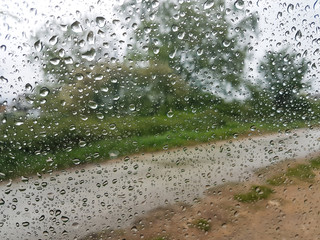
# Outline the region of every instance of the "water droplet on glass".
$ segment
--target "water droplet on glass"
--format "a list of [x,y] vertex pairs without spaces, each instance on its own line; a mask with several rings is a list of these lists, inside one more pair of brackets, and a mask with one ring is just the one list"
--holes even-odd
[[54,65],[58,65],[60,63],[60,59],[58,58],[52,58],[51,60],[50,58],[50,63]]
[[134,104],[130,104],[129,107],[130,110],[133,111],[135,110],[135,105]]
[[17,121],[14,123],[16,126],[20,126],[24,124],[25,123],[21,121]]
[[106,25],[106,21],[104,17],[98,17],[96,18],[96,22],[98,26],[98,27],[102,28],[103,27]]
[[28,91],[32,91],[32,85],[29,83],[28,82],[25,86],[25,90]]
[[90,49],[90,50],[82,54],[82,58],[86,59],[86,60],[90,61],[94,60],[94,59],[96,55],[96,50],[93,48]]
[[108,87],[102,87],[101,90],[102,92],[107,93],[109,91]]
[[99,81],[103,79],[103,75],[101,74],[97,74],[95,75],[94,76],[94,80]]
[[7,45],[1,45],[0,50],[1,48],[1,51],[5,52],[7,47],[5,46]]
[[50,90],[46,87],[42,87],[40,90],[40,96],[45,97],[50,93]]
[[91,100],[88,102],[88,104],[89,108],[93,109],[97,109],[98,105],[95,101]]
[[300,40],[302,36],[302,32],[299,30],[298,30],[295,35],[295,40],[298,41]]
[[79,33],[83,31],[82,27],[79,21],[75,21],[75,22],[71,24],[71,27],[72,31],[77,32],[75,33]]
[[153,51],[154,54],[158,54],[160,52],[160,48],[154,48]]
[[280,19],[282,16],[282,12],[278,12],[277,17],[277,19]]
[[62,48],[61,48],[58,53],[59,54],[59,58],[60,56],[61,58],[65,56],[65,50]]
[[67,221],[68,223],[69,219],[67,216],[62,216],[61,218],[62,222],[66,223]]
[[110,130],[115,130],[116,128],[116,124],[113,123],[109,125]]
[[173,32],[177,32],[179,29],[179,27],[178,26],[174,24],[173,26],[172,24],[172,30]]
[[72,222],[72,227],[77,229],[79,227],[79,223],[78,222],[74,222],[73,224]]
[[185,32],[180,32],[178,35],[178,39],[182,40],[184,38],[185,34]]
[[52,36],[49,40],[49,42],[52,46],[56,44],[57,44],[58,40],[58,36],[54,35],[56,36]]
[[97,118],[101,120],[104,119],[104,115],[102,113],[98,112],[97,114]]
[[95,40],[94,35],[92,31],[90,31],[87,36],[87,42],[90,44],[94,44]]
[[244,1],[242,0],[237,0],[234,4],[235,7],[240,10],[244,8]]
[[203,54],[203,49],[199,48],[197,51],[197,55],[200,56]]
[[0,80],[3,82],[8,83],[8,79],[3,76],[0,76]]
[[172,110],[171,110],[167,113],[167,117],[172,118],[174,114]]
[[86,146],[88,144],[84,141],[79,141],[79,145],[81,148]]
[[229,40],[224,40],[223,43],[224,48],[225,47],[229,47],[231,43]]
[[255,131],[256,130],[256,126],[252,125],[250,128],[251,131]]
[[79,165],[81,163],[80,159],[74,159],[72,160],[75,165]]
[[73,58],[71,57],[68,57],[64,58],[65,65],[66,64],[73,64]]
[[208,9],[214,6],[214,0],[207,0],[204,4],[204,10]]
[[28,222],[23,222],[22,225],[24,227],[26,227],[30,225],[30,223]]
[[42,50],[43,46],[42,42],[39,40],[34,43],[34,47],[38,53],[39,52]]
[[293,4],[289,4],[287,8],[287,12],[290,13],[294,10],[294,5]]
[[118,157],[119,153],[120,152],[116,150],[112,150],[108,152],[110,153],[109,154],[110,158],[114,158]]
[[78,73],[75,75],[76,79],[80,81],[84,79],[84,76],[80,73]]

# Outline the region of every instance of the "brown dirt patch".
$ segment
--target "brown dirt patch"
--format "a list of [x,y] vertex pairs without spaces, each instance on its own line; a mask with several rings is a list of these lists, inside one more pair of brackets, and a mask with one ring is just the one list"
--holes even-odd
[[[241,183],[230,183],[208,190],[206,197],[197,201],[192,205],[178,204],[156,209],[137,219],[135,223],[130,228],[114,231],[108,231],[103,233],[92,235],[86,239],[102,239],[135,240],[141,239],[152,240],[159,239],[177,240],[238,239],[309,239],[320,239],[320,170],[315,170],[316,177],[312,182],[290,181],[285,185],[279,186],[270,186],[274,191],[270,198],[253,203],[240,203],[234,199],[234,194],[247,192],[253,184],[266,184],[266,179],[274,174],[285,172],[289,165],[291,168],[295,163],[291,164],[284,162],[264,170],[257,171],[255,176],[249,182]],[[210,223],[211,228],[208,232],[197,228],[193,223],[198,219],[204,219]]]

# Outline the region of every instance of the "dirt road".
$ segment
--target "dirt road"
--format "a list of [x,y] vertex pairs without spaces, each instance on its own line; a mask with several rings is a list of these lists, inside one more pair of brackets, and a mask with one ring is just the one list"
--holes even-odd
[[59,172],[40,178],[34,177],[28,180],[2,184],[0,196],[0,239],[71,239],[87,235],[91,232],[97,232],[103,229],[114,229],[126,227],[138,216],[152,209],[177,202],[192,203],[197,198],[202,197],[205,190],[210,187],[231,181],[242,181],[249,177],[254,169],[260,168],[281,161],[289,159],[306,158],[313,154],[320,152],[319,129],[302,129],[294,131],[262,136],[258,136],[219,142],[155,153],[142,154],[97,165],[91,165]]

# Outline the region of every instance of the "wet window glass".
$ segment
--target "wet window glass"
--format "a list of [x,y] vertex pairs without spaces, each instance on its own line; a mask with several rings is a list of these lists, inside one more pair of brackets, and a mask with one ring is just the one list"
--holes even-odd
[[313,239],[320,234],[318,229],[320,162],[319,106],[320,1],[179,0],[77,1],[31,1],[3,0],[0,6],[0,239],[137,239],[158,240],[189,239],[243,239],[247,238],[298,239]]

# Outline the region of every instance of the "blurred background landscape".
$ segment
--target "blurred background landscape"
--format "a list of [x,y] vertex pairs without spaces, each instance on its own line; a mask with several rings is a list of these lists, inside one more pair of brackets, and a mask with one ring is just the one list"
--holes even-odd
[[[90,6],[88,11],[75,10],[73,14],[57,15],[43,15],[30,32],[24,31],[19,24],[32,21],[16,14],[9,3],[4,4],[0,16],[4,21],[2,28],[6,29],[0,36],[9,45],[1,44],[3,67],[0,68],[1,83],[0,92],[1,96],[0,177],[6,179],[22,175],[41,174],[81,164],[101,161],[135,153],[165,150],[174,147],[238,137],[247,133],[257,134],[318,125],[320,112],[319,108],[317,71],[319,48],[314,47],[319,41],[318,28],[315,23],[317,4],[271,4],[265,8],[249,1],[173,1],[131,1],[108,5],[109,12],[105,14],[95,12],[99,7]],[[37,20],[43,7],[36,8],[22,5],[19,10],[25,10]],[[275,6],[281,9],[274,13],[278,22],[268,22],[269,16],[263,13]],[[22,35],[23,44],[16,47],[10,32],[14,35]],[[269,25],[275,25],[279,32],[276,36]],[[53,11],[61,11],[61,6],[56,5]],[[23,66],[16,64],[11,65],[12,61],[22,62]],[[33,75],[24,74],[28,69]],[[19,55],[15,51],[25,53]]]

